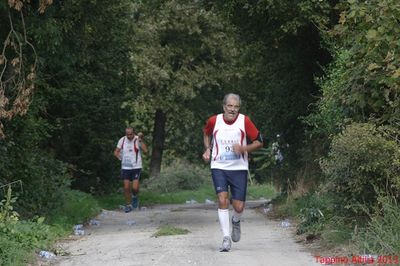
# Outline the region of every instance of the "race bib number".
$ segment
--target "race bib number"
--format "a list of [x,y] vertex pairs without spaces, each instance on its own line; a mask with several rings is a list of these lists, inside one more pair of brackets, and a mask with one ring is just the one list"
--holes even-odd
[[224,161],[229,160],[236,160],[240,159],[240,154],[235,153],[233,150],[233,146],[231,145],[227,145],[223,147],[224,149],[224,150],[220,157],[220,160]]
[[125,168],[132,168],[133,166],[134,158],[132,156],[124,155],[123,154],[122,161],[122,167]]

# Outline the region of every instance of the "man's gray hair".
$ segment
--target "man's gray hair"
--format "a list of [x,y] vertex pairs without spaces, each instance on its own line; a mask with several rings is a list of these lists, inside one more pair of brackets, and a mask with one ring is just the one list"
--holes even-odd
[[226,105],[227,99],[231,97],[235,98],[239,103],[240,107],[241,105],[241,99],[239,95],[237,94],[231,93],[229,93],[225,95],[223,101],[223,105]]

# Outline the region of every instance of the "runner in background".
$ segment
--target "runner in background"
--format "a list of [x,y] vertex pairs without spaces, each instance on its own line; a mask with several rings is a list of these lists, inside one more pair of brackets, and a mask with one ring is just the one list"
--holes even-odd
[[142,168],[142,152],[147,153],[147,147],[144,142],[144,138],[142,133],[135,134],[133,128],[129,127],[125,131],[125,136],[119,139],[117,146],[114,152],[115,157],[121,160],[121,173],[120,177],[123,181],[124,195],[125,199],[125,203],[124,211],[127,213],[138,207],[139,203],[138,195],[139,191],[139,180]]

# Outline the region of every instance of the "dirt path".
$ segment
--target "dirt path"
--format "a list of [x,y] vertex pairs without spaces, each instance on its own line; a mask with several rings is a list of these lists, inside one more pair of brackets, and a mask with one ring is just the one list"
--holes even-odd
[[[257,265],[302,266],[318,265],[312,255],[304,251],[301,245],[295,243],[290,228],[282,228],[279,222],[270,220],[254,208],[250,202],[242,219],[242,238],[240,242],[234,243],[231,252],[218,252],[222,239],[214,205],[191,204],[182,205],[159,206],[126,214],[121,211],[103,211],[96,219],[101,225],[84,226],[85,236],[74,236],[60,244],[64,250],[69,253],[65,256],[58,256],[50,264],[63,266],[72,265],[111,265],[115,266],[124,265],[202,265],[206,266],[215,265]],[[171,236],[153,237],[159,226],[166,224],[190,230],[190,234]],[[252,203],[254,207],[258,203]]]

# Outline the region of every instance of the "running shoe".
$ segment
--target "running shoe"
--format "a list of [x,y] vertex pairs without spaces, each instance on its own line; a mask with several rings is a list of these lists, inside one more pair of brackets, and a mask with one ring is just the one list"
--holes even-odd
[[223,239],[222,246],[220,250],[220,252],[226,252],[230,251],[232,243],[232,241],[230,237],[229,236],[225,236]]
[[132,206],[130,205],[126,205],[124,208],[125,213],[131,212],[132,210]]
[[234,242],[238,242],[240,240],[241,236],[241,232],[240,219],[238,222],[234,222],[232,218],[232,232],[231,237],[232,235],[232,241]]
[[139,202],[139,201],[137,196],[133,196],[132,199],[132,208],[134,209],[138,208]]

